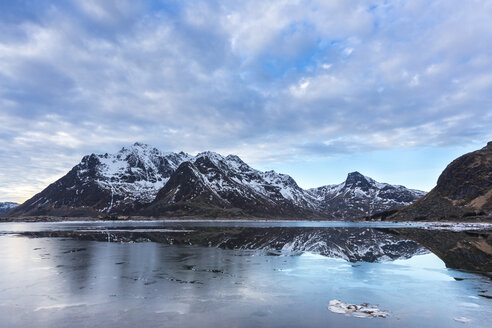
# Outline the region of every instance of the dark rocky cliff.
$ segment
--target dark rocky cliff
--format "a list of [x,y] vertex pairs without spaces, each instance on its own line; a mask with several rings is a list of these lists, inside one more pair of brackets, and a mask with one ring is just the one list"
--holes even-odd
[[388,212],[375,215],[370,219],[403,220],[407,221],[416,220],[438,221],[443,220],[455,221],[480,220],[492,221],[492,142],[489,142],[484,148],[461,156],[448,165],[439,178],[436,186],[428,194],[412,204],[400,210],[389,213]]

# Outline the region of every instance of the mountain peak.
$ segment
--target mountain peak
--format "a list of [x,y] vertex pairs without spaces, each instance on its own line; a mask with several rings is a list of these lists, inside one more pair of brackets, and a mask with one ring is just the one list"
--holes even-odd
[[223,156],[215,152],[211,151],[203,151],[205,152],[201,152],[196,155],[196,158],[205,157],[214,158],[218,158],[222,159],[223,157]]
[[348,173],[347,178],[347,179],[352,177],[353,178],[365,178],[365,176],[360,173],[361,172],[356,171]]
[[347,187],[352,186],[362,186],[360,187],[366,186],[370,186],[371,184],[371,180],[373,179],[368,178],[357,171],[353,171],[355,172],[348,173],[347,178],[345,184]]
[[236,155],[230,154],[226,156],[226,159],[229,160],[236,161],[234,162],[244,163],[240,157]]
[[193,163],[201,162],[205,162],[209,161],[218,167],[222,167],[224,165],[225,159],[222,155],[212,151],[207,151],[199,153],[198,153],[192,161],[193,161]]
[[[119,156],[127,156],[133,154],[133,155],[142,156],[148,156],[149,154],[162,155],[163,155],[160,150],[147,144],[137,142],[132,145],[124,147],[123,147],[114,155]],[[108,157],[106,153],[104,157]]]
[[153,151],[158,151],[158,149],[148,144],[137,142],[136,142],[128,148],[126,149],[133,150],[141,151],[139,150],[146,151],[150,150]]

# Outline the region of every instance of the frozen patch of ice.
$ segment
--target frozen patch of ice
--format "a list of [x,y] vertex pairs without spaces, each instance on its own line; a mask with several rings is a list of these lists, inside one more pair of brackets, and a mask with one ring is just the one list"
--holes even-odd
[[457,317],[453,318],[455,321],[463,323],[467,323],[471,321],[471,319],[464,317]]
[[306,258],[314,259],[325,260],[327,259],[327,257],[323,255],[311,252],[304,252],[299,256]]
[[125,232],[136,232],[140,233],[151,232],[166,232],[164,233],[171,232],[186,233],[191,232],[195,232],[195,230],[188,230],[180,229],[182,230],[170,229],[114,229],[108,230],[88,229],[87,229],[76,230],[79,232],[103,232],[112,233],[116,232],[120,233]]
[[389,312],[380,311],[377,305],[373,305],[366,303],[360,305],[352,304],[347,304],[342,302],[338,300],[331,300],[327,309],[335,313],[344,314],[348,316],[351,316],[359,318],[374,318],[378,317],[385,318],[389,316]]
[[458,304],[463,307],[474,308],[478,308],[481,306],[475,303],[467,302],[463,302]]
[[35,312],[45,310],[58,310],[67,308],[78,307],[86,306],[88,304],[82,303],[77,303],[75,304],[56,304],[54,305],[37,307],[34,311]]
[[420,222],[424,229],[433,230],[445,230],[458,232],[468,230],[483,230],[492,229],[492,224],[488,223],[471,223],[463,222],[465,223],[449,222]]

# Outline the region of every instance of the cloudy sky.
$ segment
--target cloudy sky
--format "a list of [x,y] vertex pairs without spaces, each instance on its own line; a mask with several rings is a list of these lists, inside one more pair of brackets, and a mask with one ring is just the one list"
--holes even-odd
[[433,188],[439,174],[452,159],[466,152],[483,147],[492,137],[492,1],[428,0],[396,1],[305,0],[301,1],[213,1],[126,1],[122,0],[38,1],[0,1],[0,201],[23,201],[63,175],[87,153],[114,152],[137,141],[148,143],[164,151],[185,151],[193,154],[205,150],[237,154],[254,167],[264,170],[272,169],[292,175],[303,188],[342,182],[349,171],[357,170],[378,180],[426,190]]

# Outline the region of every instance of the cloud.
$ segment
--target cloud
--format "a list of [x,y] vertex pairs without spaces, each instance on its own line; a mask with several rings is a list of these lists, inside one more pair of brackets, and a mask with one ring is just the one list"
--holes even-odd
[[484,142],[491,137],[492,45],[491,6],[489,2],[427,1],[398,2],[374,1],[163,1],[83,1],[39,3],[30,7],[19,3],[1,3],[0,11],[0,197],[6,199],[19,199],[19,195],[34,192],[70,168],[87,152],[112,151],[135,141],[147,142],[165,150],[237,152],[249,161],[257,163],[293,158],[406,147],[455,145]]

